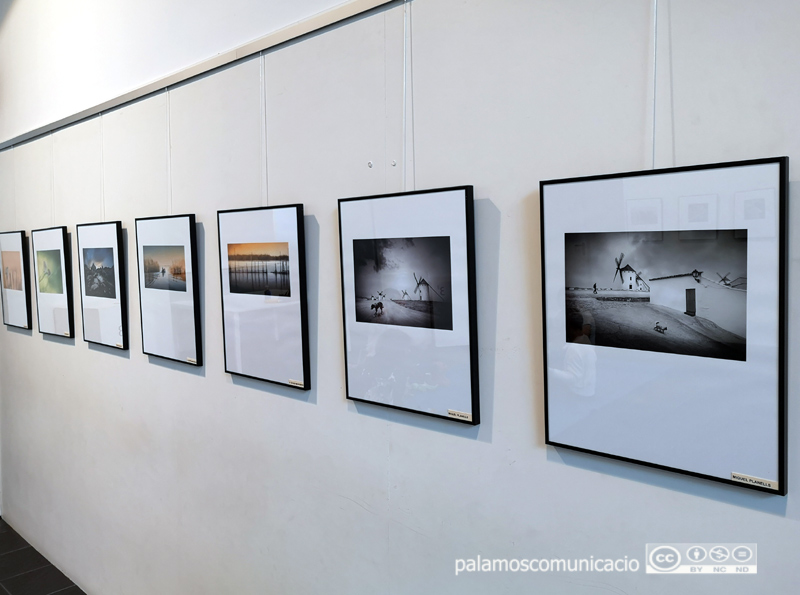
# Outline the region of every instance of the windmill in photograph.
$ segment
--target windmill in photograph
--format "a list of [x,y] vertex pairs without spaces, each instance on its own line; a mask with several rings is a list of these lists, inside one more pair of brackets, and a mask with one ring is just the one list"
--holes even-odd
[[355,304],[356,322],[387,324],[445,330],[452,330],[452,317],[450,259],[450,237],[423,237],[419,238],[402,238],[353,240],[355,273]]
[[418,280],[415,272],[414,277],[417,286],[414,289],[414,294],[419,293],[419,300],[424,301],[431,301],[431,291],[438,299],[437,301],[443,302],[444,298],[434,289],[430,285],[422,276],[421,274]]
[[642,277],[642,271],[638,272],[629,264],[622,265],[624,258],[624,253],[620,253],[619,258],[615,258],[616,268],[614,275],[614,283],[617,279],[617,274],[619,274],[619,285],[618,289],[630,291],[649,291],[649,287]]
[[717,276],[721,279],[718,281],[727,287],[737,288],[741,288],[746,289],[747,282],[747,278],[743,276],[740,276],[732,280],[729,279],[730,271],[723,276],[716,272]]
[[[582,317],[585,338],[577,337],[594,345],[745,361],[746,357],[747,313],[747,230],[714,230],[705,238],[688,238],[680,231],[665,231],[652,234],[621,232],[565,234],[565,278],[566,316]],[[611,287],[604,287],[597,281],[609,274],[609,264],[613,259],[614,269]],[[568,341],[576,342],[568,327],[565,336]],[[718,272],[704,275],[703,271],[727,271],[724,275]]]

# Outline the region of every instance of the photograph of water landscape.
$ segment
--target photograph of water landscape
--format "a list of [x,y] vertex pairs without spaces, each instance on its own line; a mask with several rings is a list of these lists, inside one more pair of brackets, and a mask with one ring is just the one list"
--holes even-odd
[[230,293],[265,295],[283,297],[291,297],[289,258],[289,242],[273,242],[271,243],[240,243],[227,245]]
[[174,246],[142,246],[144,265],[145,287],[149,289],[153,289],[186,292],[185,248],[181,245]]

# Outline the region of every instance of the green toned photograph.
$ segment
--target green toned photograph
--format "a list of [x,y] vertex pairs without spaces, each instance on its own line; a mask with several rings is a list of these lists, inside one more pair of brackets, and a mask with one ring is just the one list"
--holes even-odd
[[57,249],[53,250],[45,250],[37,251],[36,256],[37,260],[36,267],[39,291],[42,293],[53,294],[63,294],[63,284],[61,260],[61,251]]

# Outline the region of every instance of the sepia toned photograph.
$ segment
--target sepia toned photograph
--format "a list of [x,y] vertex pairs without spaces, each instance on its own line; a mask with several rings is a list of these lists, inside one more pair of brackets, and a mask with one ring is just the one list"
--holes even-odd
[[22,291],[23,287],[23,277],[21,255],[20,251],[2,251],[0,254],[0,263],[2,266],[2,280],[4,289],[18,291]]
[[102,247],[100,248],[89,248],[83,249],[84,279],[85,283],[84,287],[86,296],[112,299],[116,299],[114,251],[112,247]]
[[142,246],[145,284],[146,289],[153,289],[186,292],[186,274],[185,251],[183,245],[175,246]]
[[274,242],[270,243],[246,243],[228,244],[227,249],[229,272],[230,292],[235,293],[287,297],[291,295],[290,287],[289,244],[285,242]]
[[36,252],[37,261],[36,266],[38,277],[38,287],[40,293],[59,294],[63,294],[63,277],[61,263],[61,250],[41,250]]
[[747,259],[747,230],[699,230],[695,231],[577,233],[565,233],[566,342],[742,361],[746,361]]
[[357,322],[449,330],[453,330],[450,236],[378,239],[353,239],[353,246],[355,290],[355,318]]

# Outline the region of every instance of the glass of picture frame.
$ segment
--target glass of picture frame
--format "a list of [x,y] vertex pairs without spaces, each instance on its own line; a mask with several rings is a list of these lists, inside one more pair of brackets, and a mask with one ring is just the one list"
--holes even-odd
[[541,229],[544,309],[545,401],[546,443],[780,495],[786,494],[785,297],[787,157],[773,158],[557,180],[541,181]]
[[2,292],[3,324],[26,329],[31,329],[31,313],[30,282],[28,264],[28,242],[24,231],[0,232],[0,279]]
[[41,333],[73,338],[74,332],[71,251],[70,244],[66,226],[61,226],[32,231],[33,258],[38,327]]
[[347,398],[475,425],[480,422],[477,352],[477,324],[473,212],[473,190],[471,186],[456,187],[344,199],[339,200],[340,241]]
[[303,206],[299,204],[218,211],[218,216],[225,369],[228,373],[306,390],[311,389],[308,335]]
[[84,341],[124,350],[128,350],[127,291],[124,270],[122,226],[120,221],[83,224],[76,225],[77,237],[79,274],[81,289],[81,297]]
[[197,366],[203,366],[203,357],[200,312],[200,297],[195,214],[143,218],[135,219],[142,337],[142,346],[144,354],[156,356]]

